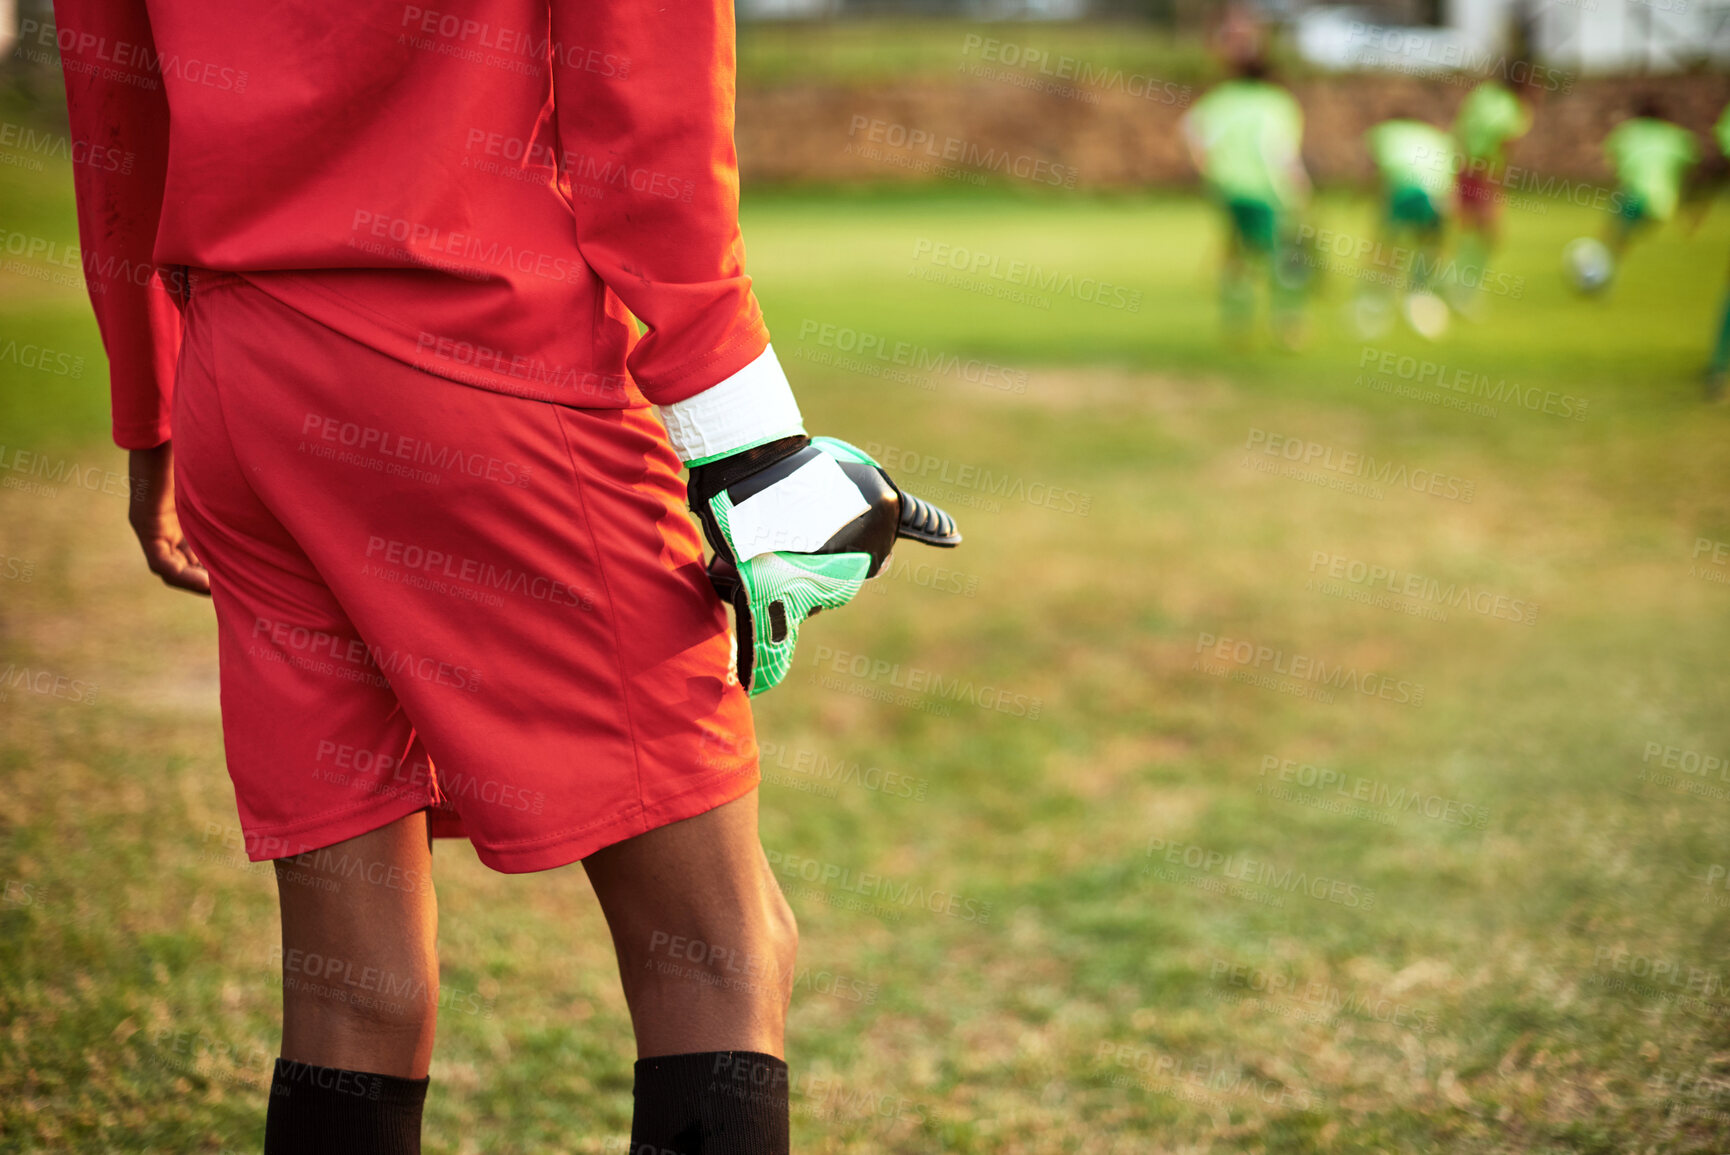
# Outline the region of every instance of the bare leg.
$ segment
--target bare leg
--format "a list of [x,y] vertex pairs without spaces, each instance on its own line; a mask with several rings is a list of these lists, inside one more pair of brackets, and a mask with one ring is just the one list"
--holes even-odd
[[797,942],[796,923],[765,858],[757,832],[757,792],[698,816],[608,847],[583,860],[613,937],[640,1058],[714,1051],[754,1051],[782,1058]]
[[438,979],[436,956],[436,901],[431,882],[431,855],[424,811],[343,843],[275,863],[281,904],[284,997],[283,1058],[302,1063],[416,1079],[426,1077],[434,1041]]

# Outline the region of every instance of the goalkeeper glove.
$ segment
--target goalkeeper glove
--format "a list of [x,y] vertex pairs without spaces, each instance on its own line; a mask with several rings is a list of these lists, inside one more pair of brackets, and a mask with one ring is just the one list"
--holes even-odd
[[690,468],[688,498],[715,553],[708,572],[716,590],[735,608],[738,678],[753,697],[781,683],[790,666],[801,623],[810,615],[847,604],[884,565],[897,538],[903,537],[946,548],[958,545],[962,538],[949,514],[900,490],[873,459],[855,447],[832,438],[785,437]]

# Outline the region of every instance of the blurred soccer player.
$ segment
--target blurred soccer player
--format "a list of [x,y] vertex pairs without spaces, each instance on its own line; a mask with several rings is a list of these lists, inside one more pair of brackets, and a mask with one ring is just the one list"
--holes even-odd
[[[1452,304],[1463,313],[1473,314],[1478,306],[1483,273],[1499,240],[1501,197],[1499,187],[1506,174],[1506,147],[1528,131],[1533,120],[1529,102],[1536,87],[1528,82],[1513,89],[1492,79],[1475,86],[1457,112],[1453,132],[1459,152],[1460,169],[1457,181],[1459,238],[1456,254],[1457,274],[1447,282]],[[1532,77],[1530,64],[1513,70],[1526,77]]]
[[1631,242],[1648,227],[1669,221],[1676,212],[1688,174],[1701,156],[1693,133],[1665,119],[1663,107],[1655,97],[1645,96],[1637,102],[1633,116],[1617,125],[1605,140],[1604,148],[1616,174],[1618,211],[1605,230],[1605,242],[1612,258],[1611,275],[1618,269]]
[[[1727,291],[1715,343],[1706,374],[1706,389],[1709,400],[1721,400],[1725,395],[1726,380],[1730,378],[1730,291]],[[1713,135],[1719,154],[1714,168],[1719,180],[1714,183],[1721,184],[1727,168],[1730,168],[1730,106],[1726,106],[1714,126]]]
[[1241,341],[1251,336],[1256,313],[1256,281],[1265,275],[1269,285],[1269,316],[1276,338],[1289,347],[1302,341],[1303,301],[1309,270],[1301,265],[1295,243],[1298,219],[1311,187],[1301,159],[1302,111],[1292,94],[1270,80],[1265,60],[1258,55],[1238,63],[1235,76],[1204,95],[1185,116],[1181,125],[1193,162],[1226,215],[1227,243],[1221,279],[1222,314],[1228,333]]
[[1401,311],[1415,332],[1434,340],[1447,328],[1448,309],[1431,287],[1439,267],[1441,247],[1454,184],[1453,143],[1448,134],[1413,113],[1382,122],[1367,131],[1365,139],[1381,183],[1382,264],[1387,267],[1368,280],[1360,299],[1360,323],[1368,332],[1384,326],[1387,305],[1398,287]]

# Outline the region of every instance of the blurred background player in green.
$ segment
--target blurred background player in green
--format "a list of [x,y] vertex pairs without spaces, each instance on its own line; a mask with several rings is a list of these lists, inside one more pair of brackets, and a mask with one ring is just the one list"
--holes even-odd
[[[1715,401],[1724,398],[1726,381],[1730,376],[1730,292],[1727,292],[1722,311],[1718,333],[1706,376],[1707,398]],[[1714,126],[1713,134],[1720,156],[1716,169],[1721,177],[1725,169],[1726,162],[1730,162],[1730,106],[1727,106]]]
[[1247,340],[1253,330],[1256,312],[1256,279],[1265,274],[1269,284],[1269,319],[1277,340],[1293,348],[1303,340],[1303,301],[1309,277],[1296,245],[1297,222],[1311,187],[1301,159],[1303,116],[1295,97],[1270,79],[1266,58],[1256,50],[1233,63],[1235,76],[1205,94],[1183,118],[1183,132],[1193,161],[1211,193],[1226,212],[1228,238],[1221,283],[1222,313],[1227,332],[1236,340]]
[[1478,84],[1461,104],[1452,129],[1458,151],[1457,205],[1459,238],[1456,256],[1457,274],[1448,283],[1450,302],[1460,312],[1472,317],[1481,306],[1483,274],[1499,240],[1500,184],[1506,171],[1506,147],[1531,129],[1532,67],[1528,62],[1517,62],[1511,73],[1529,78],[1515,90],[1493,79]]
[[1699,159],[1700,154],[1693,133],[1665,119],[1663,108],[1655,98],[1646,95],[1638,102],[1633,116],[1619,124],[1606,139],[1604,148],[1617,177],[1619,209],[1607,229],[1605,238],[1612,260],[1610,275],[1614,275],[1631,240],[1648,225],[1666,222],[1675,215],[1687,175]]
[[1411,112],[1377,124],[1364,137],[1382,185],[1384,255],[1360,294],[1357,305],[1359,327],[1368,335],[1386,331],[1391,321],[1391,303],[1396,288],[1403,288],[1401,311],[1414,331],[1432,340],[1441,336],[1448,324],[1448,306],[1431,291],[1431,281],[1439,267],[1445,220],[1451,206],[1454,182],[1453,141],[1443,130]]

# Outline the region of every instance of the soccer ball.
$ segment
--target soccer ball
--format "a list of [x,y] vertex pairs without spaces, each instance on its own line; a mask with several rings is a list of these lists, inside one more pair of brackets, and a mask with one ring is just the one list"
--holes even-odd
[[1583,294],[1597,293],[1608,284],[1614,271],[1614,259],[1609,249],[1600,241],[1586,236],[1570,241],[1563,251],[1564,271],[1574,289]]
[[1402,311],[1408,324],[1416,333],[1430,341],[1440,340],[1446,333],[1450,320],[1450,311],[1447,305],[1438,295],[1425,291],[1409,293],[1402,305]]

